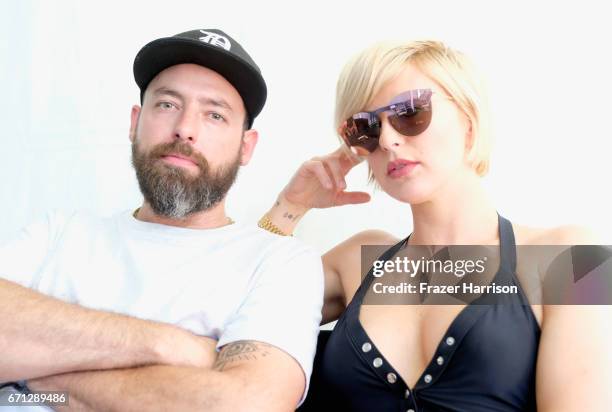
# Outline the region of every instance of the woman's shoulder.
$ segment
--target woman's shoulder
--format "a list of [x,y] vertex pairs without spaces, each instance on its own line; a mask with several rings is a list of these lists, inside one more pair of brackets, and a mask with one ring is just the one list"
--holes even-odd
[[338,276],[345,290],[344,291],[346,296],[352,296],[359,284],[363,275],[362,271],[369,267],[370,262],[362,262],[362,246],[392,246],[400,240],[391,234],[382,230],[371,229],[358,232],[337,245],[326,253],[323,257],[324,266],[329,269],[333,270]]
[[356,257],[358,262],[361,254],[361,247],[369,245],[387,245],[391,246],[399,241],[399,239],[391,234],[382,230],[374,229],[370,229],[359,232],[338,244],[324,255],[335,260],[339,259],[343,261],[352,261]]
[[398,242],[400,239],[393,235],[385,231],[377,229],[369,229],[357,233],[349,238],[345,242],[348,244],[353,246],[372,245],[392,245]]
[[513,228],[515,233],[516,243],[520,245],[575,245],[596,244],[600,243],[599,237],[593,229],[585,226],[577,225],[565,225],[547,228],[527,226],[518,224],[513,224]]

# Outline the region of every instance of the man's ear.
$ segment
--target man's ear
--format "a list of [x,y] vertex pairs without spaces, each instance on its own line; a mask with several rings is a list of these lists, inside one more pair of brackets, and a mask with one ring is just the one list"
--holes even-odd
[[244,166],[248,164],[253,154],[256,145],[258,141],[258,133],[255,129],[250,129],[245,131],[242,138],[243,142],[242,143],[240,165]]
[[141,107],[137,105],[133,105],[132,107],[131,114],[131,118],[129,136],[130,141],[133,142],[136,136],[136,132],[138,124],[139,115],[141,110]]

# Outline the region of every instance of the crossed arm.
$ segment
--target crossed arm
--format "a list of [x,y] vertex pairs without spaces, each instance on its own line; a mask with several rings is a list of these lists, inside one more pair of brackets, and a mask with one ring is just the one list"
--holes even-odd
[[212,365],[215,359],[214,340],[200,337],[172,325],[139,319],[123,315],[89,309],[52,298],[0,278],[0,376],[0,382],[27,380],[39,377],[77,371],[134,367],[161,363],[186,366],[199,366]]
[[68,391],[70,407],[64,410],[143,411],[191,410],[222,411],[293,411],[304,389],[305,378],[298,363],[281,350],[261,342],[251,341],[242,341],[225,345],[212,368],[181,367],[160,365],[128,369],[72,373],[34,380],[29,383],[30,389]]
[[0,278],[0,351],[3,355],[0,361],[0,382],[27,379],[31,390],[60,390],[69,392],[70,410],[244,410],[294,410],[304,389],[305,377],[297,361],[279,349],[262,343],[246,341],[227,344],[217,357],[214,340],[196,336],[175,326],[84,308],[54,299]]

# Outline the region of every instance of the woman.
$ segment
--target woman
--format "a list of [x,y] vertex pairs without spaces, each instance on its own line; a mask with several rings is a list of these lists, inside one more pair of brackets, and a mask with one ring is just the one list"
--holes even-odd
[[[373,279],[371,272],[361,281],[360,245],[395,244],[383,257],[388,260],[405,245],[499,245],[500,270],[511,284],[519,285],[515,245],[597,243],[584,231],[571,226],[544,230],[515,225],[498,215],[479,181],[489,168],[488,121],[482,87],[467,57],[438,42],[424,41],[396,45],[378,45],[366,50],[348,63],[338,80],[335,123],[346,146],[368,162],[371,179],[393,198],[410,205],[414,227],[410,237],[401,241],[382,231],[363,231],[341,243],[322,256],[326,277],[323,323],[339,319],[322,355],[322,388],[313,384],[311,395],[329,394],[329,410],[382,411],[419,411],[442,410],[472,411],[511,410],[606,410],[609,360],[601,330],[606,315],[604,308],[530,305],[523,292],[513,297],[512,305],[362,305]],[[355,157],[342,148],[333,153],[304,163],[278,198],[276,203],[260,222],[260,226],[280,234],[289,234],[307,210],[368,201],[368,194],[346,192],[344,177],[353,166]]]

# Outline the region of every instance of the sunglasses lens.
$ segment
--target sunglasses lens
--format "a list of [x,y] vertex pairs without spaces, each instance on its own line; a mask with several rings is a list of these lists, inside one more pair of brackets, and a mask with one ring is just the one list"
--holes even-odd
[[342,136],[346,144],[350,147],[354,147],[358,155],[364,156],[376,150],[378,143],[380,132],[380,125],[379,121],[371,122],[369,117],[360,117],[360,113],[348,119]]
[[400,114],[396,114],[389,116],[389,121],[394,129],[403,135],[408,136],[416,136],[425,131],[430,124],[432,116],[431,105],[428,105],[423,107],[416,107],[413,109]]

